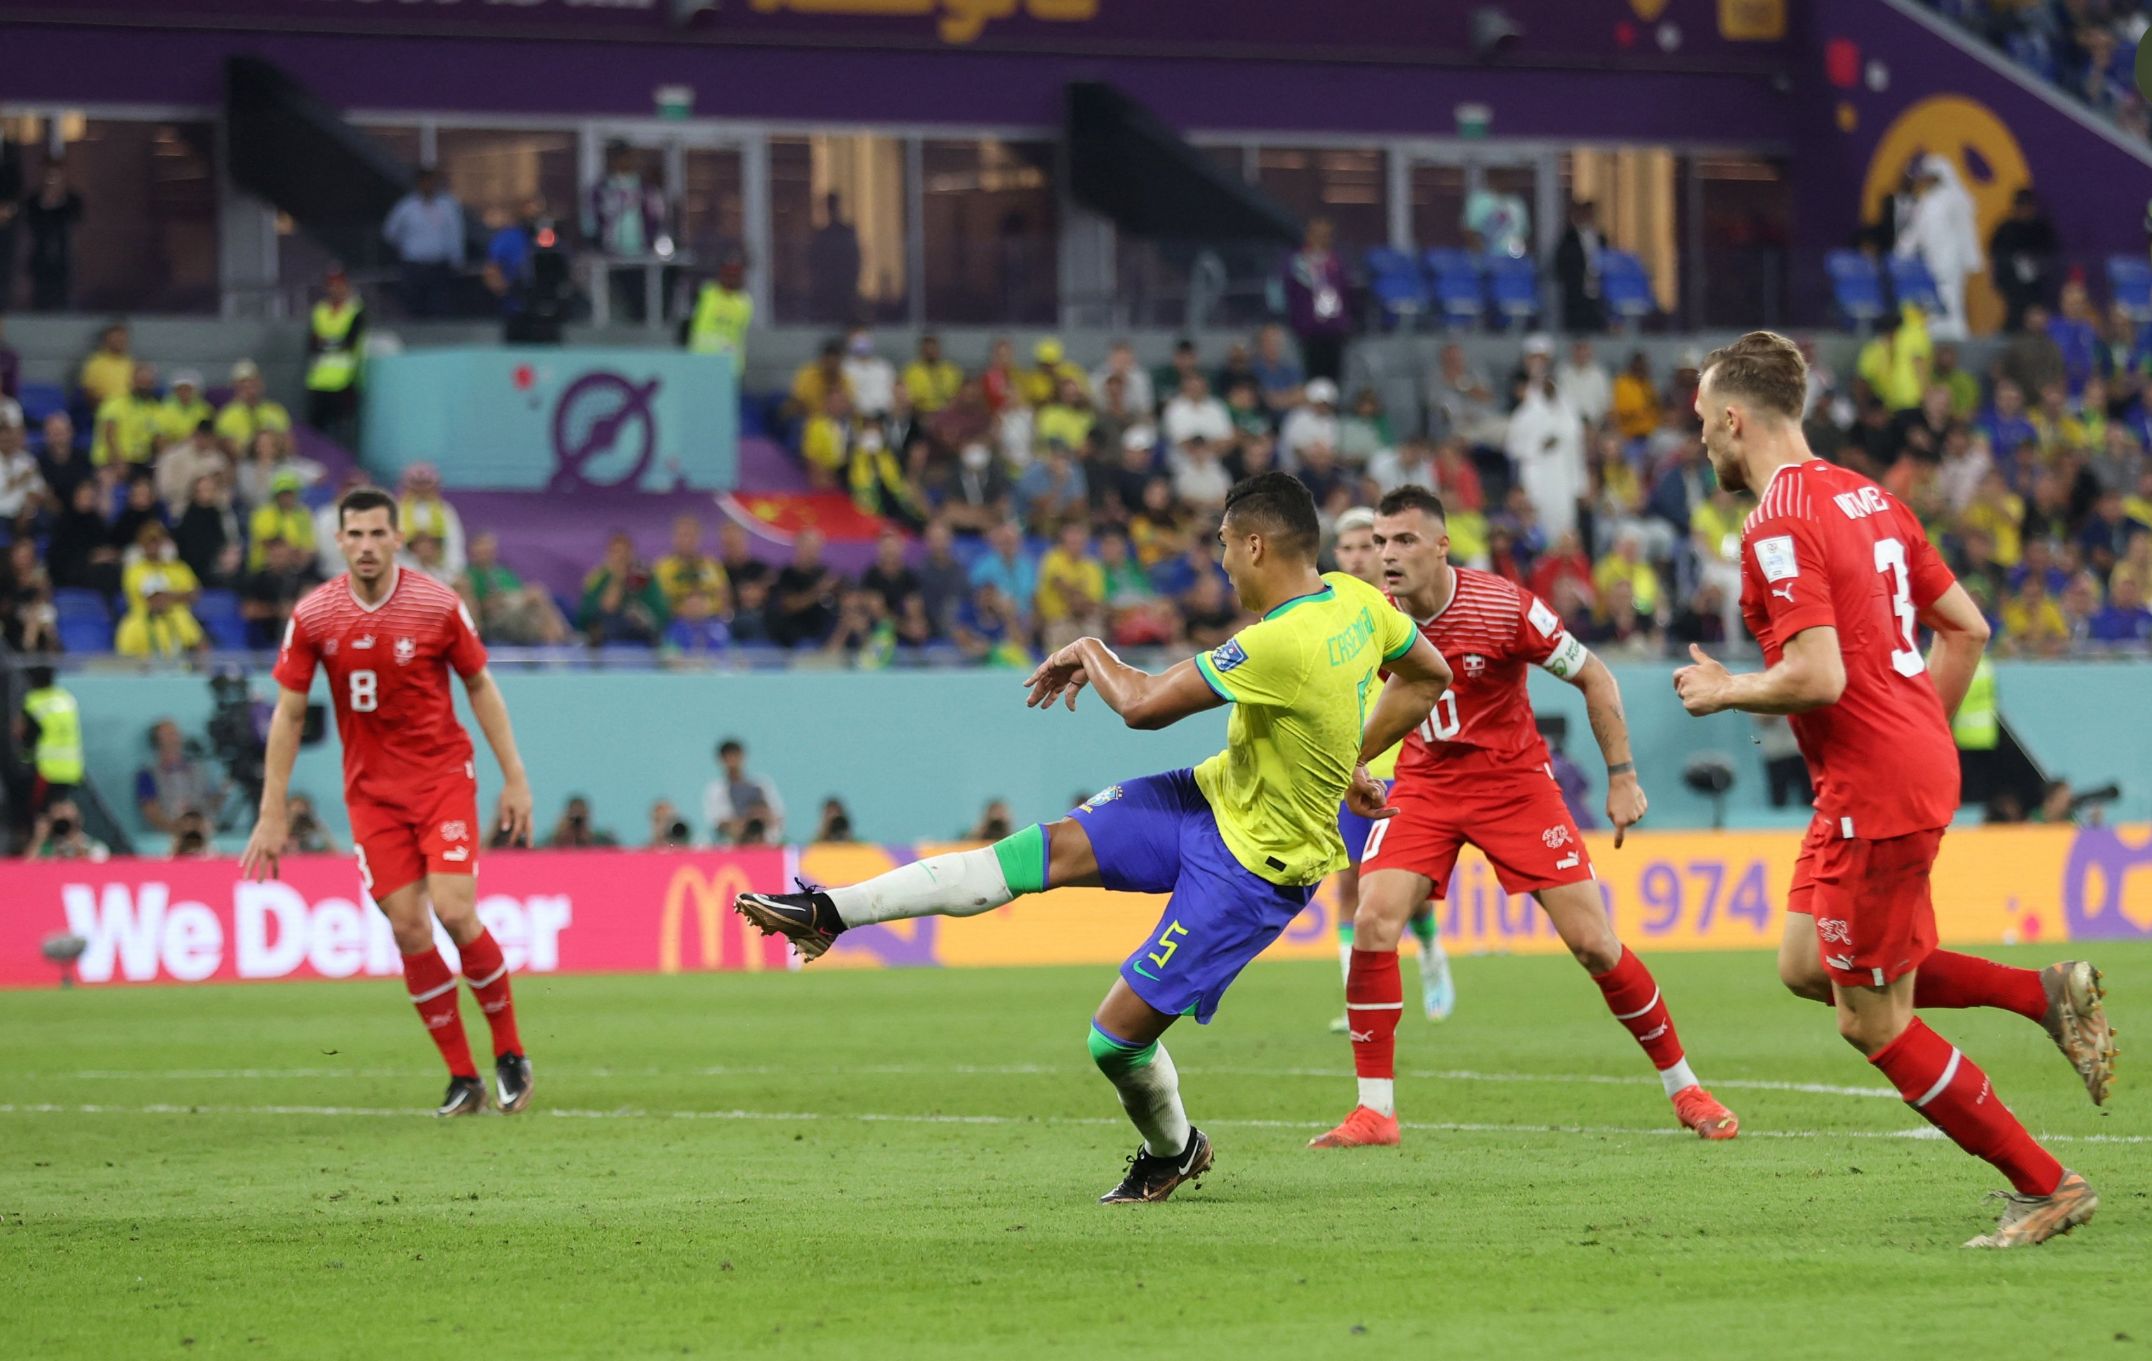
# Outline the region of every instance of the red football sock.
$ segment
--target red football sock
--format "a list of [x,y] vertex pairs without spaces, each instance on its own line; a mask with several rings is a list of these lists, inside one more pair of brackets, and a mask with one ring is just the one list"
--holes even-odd
[[1976,956],[1937,949],[1918,965],[1915,983],[1915,1007],[1920,1010],[1989,1007],[2012,1011],[2038,1023],[2044,1019],[2048,1003],[2039,970],[2014,967]]
[[402,962],[410,997],[454,1077],[476,1078],[476,1069],[461,1021],[455,976],[437,950],[430,947],[423,952],[403,955]]
[[1348,1027],[1353,1049],[1356,1075],[1364,1081],[1372,1079],[1387,1083],[1394,1079],[1395,1033],[1402,1013],[1403,993],[1397,952],[1356,949],[1352,950],[1346,986]]
[[500,948],[489,932],[482,929],[480,934],[460,950],[463,971],[490,1027],[495,1056],[523,1053],[516,1027],[508,970]]
[[1592,977],[1602,991],[1612,1014],[1629,1030],[1657,1068],[1663,1071],[1683,1061],[1684,1053],[1667,1008],[1650,971],[1625,945],[1619,961],[1612,970]]
[[1966,1151],[1996,1166],[2021,1194],[2044,1196],[2054,1192],[2064,1169],[2035,1141],[2003,1103],[1981,1068],[1915,1017],[1904,1032],[1868,1060],[1894,1084],[1906,1102]]

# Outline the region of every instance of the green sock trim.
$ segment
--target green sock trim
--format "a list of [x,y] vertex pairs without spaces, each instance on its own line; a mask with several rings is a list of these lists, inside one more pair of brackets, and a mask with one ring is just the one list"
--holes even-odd
[[1408,921],[1413,934],[1423,946],[1431,945],[1436,938],[1437,930],[1434,916],[1431,912],[1423,916],[1417,914]]
[[1158,1046],[1156,1041],[1140,1047],[1132,1047],[1102,1031],[1094,1021],[1090,1028],[1088,1039],[1089,1051],[1097,1067],[1110,1078],[1116,1078],[1133,1070],[1148,1066],[1155,1061]]
[[1340,920],[1337,929],[1337,935],[1340,942],[1347,945],[1351,945],[1355,938],[1355,926],[1353,921],[1350,917]]
[[1019,895],[1040,892],[1046,888],[1046,836],[1042,825],[1033,824],[993,844],[992,848],[1011,894]]

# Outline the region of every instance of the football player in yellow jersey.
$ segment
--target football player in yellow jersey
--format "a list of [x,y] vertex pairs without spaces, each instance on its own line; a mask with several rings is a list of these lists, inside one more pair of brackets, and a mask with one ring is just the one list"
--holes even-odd
[[[1419,944],[1419,963],[1425,1013],[1431,1021],[1446,1020],[1454,1010],[1456,994],[1447,955],[1438,938],[1432,899],[1424,900],[1412,911],[1408,926]],[[1333,877],[1341,967],[1349,973],[1354,936],[1354,918],[1358,903],[1358,868],[1373,822],[1355,812],[1349,805],[1340,806],[1339,829],[1350,863]],[[1354,507],[1340,514],[1335,522],[1333,551],[1339,570],[1378,588],[1380,565],[1374,538],[1375,511],[1368,507]],[[1394,778],[1399,748],[1394,746],[1367,763],[1370,774],[1387,788]],[[1332,1033],[1348,1033],[1348,1018],[1340,1017],[1331,1022]]]
[[[1243,481],[1228,496],[1219,533],[1224,565],[1241,605],[1259,618],[1224,644],[1154,676],[1125,664],[1098,638],[1081,638],[1054,653],[1029,677],[1029,706],[1043,708],[1091,689],[1131,728],[1154,729],[1230,703],[1226,749],[1199,765],[1108,787],[1058,822],[1028,827],[989,847],[927,858],[853,886],[788,894],[740,893],[734,908],[764,932],[784,934],[811,960],[851,926],[930,915],[970,917],[1048,888],[1081,885],[1170,896],[1155,932],[1129,956],[1091,1021],[1089,1050],[1144,1138],[1122,1182],[1100,1199],[1107,1203],[1156,1202],[1211,1167],[1212,1144],[1187,1118],[1162,1035],[1182,1014],[1207,1023],[1236,975],[1303,910],[1323,877],[1348,863],[1336,818],[1342,800],[1366,817],[1388,816],[1381,787],[1364,766],[1422,722],[1452,677],[1445,662],[1379,591],[1346,574],[1317,572],[1320,527],[1309,491],[1292,476],[1275,472]],[[1392,678],[1371,703],[1380,669]]]

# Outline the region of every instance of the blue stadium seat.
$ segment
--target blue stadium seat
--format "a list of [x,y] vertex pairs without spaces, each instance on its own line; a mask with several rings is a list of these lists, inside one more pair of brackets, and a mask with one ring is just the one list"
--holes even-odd
[[1380,307],[1385,326],[1411,325],[1416,318],[1427,311],[1431,300],[1426,281],[1418,267],[1408,254],[1386,247],[1369,249],[1365,257],[1370,293]]
[[1436,248],[1425,251],[1423,258],[1432,286],[1434,305],[1446,322],[1455,325],[1478,325],[1485,317],[1486,302],[1479,264],[1472,256],[1462,250]]
[[193,614],[216,650],[241,651],[248,647],[247,629],[240,612],[240,603],[236,594],[229,590],[205,590],[200,593],[193,606]]
[[64,624],[70,620],[91,621],[108,627],[111,622],[109,603],[100,591],[84,588],[56,588],[53,594],[53,601],[58,621]]
[[63,616],[57,621],[56,632],[63,652],[73,654],[107,653],[113,650],[114,630],[110,621],[79,616]]
[[1488,256],[1486,267],[1490,300],[1496,312],[1506,319],[1522,324],[1540,312],[1539,284],[1536,264],[1529,257]]
[[1827,257],[1827,268],[1836,305],[1855,329],[1882,316],[1885,308],[1880,272],[1874,262],[1856,250],[1832,251]]
[[1890,263],[1890,273],[1894,292],[1900,304],[1911,303],[1930,313],[1942,311],[1940,296],[1934,279],[1924,262],[1916,257],[1894,257]]
[[2152,322],[2152,266],[2144,255],[2113,255],[2107,261],[2107,276],[2113,300],[2132,321],[2140,323]]
[[23,409],[27,429],[34,433],[51,413],[68,409],[67,393],[60,385],[26,381],[20,384],[19,402]]
[[1637,321],[1656,313],[1657,307],[1648,272],[1639,258],[1630,252],[1608,250],[1601,253],[1601,293],[1606,309],[1611,316],[1631,321]]

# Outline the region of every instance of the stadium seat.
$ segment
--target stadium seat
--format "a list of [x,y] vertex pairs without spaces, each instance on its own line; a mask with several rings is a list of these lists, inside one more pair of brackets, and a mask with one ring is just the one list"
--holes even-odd
[[1857,329],[1881,316],[1886,311],[1880,273],[1873,261],[1855,250],[1832,251],[1827,258],[1827,268],[1833,290],[1834,302],[1853,328]]
[[34,433],[51,413],[69,409],[65,390],[58,384],[24,381],[19,386],[19,402],[23,410],[26,428]]
[[63,652],[74,654],[108,653],[113,650],[114,630],[110,621],[77,615],[73,617],[63,616],[56,622],[56,632]]
[[1537,266],[1529,257],[1489,256],[1486,263],[1489,296],[1495,311],[1508,320],[1522,324],[1538,314],[1541,308]]
[[1636,255],[1623,251],[1606,250],[1601,253],[1601,294],[1609,316],[1634,322],[1656,313],[1657,306],[1647,269]]
[[53,593],[53,602],[58,620],[63,623],[71,620],[87,620],[109,626],[111,619],[110,605],[101,592],[86,588],[56,588]]
[[1891,280],[1896,297],[1901,304],[1911,303],[1932,314],[1942,310],[1940,297],[1934,278],[1923,261],[1914,257],[1894,257],[1890,263]]
[[2107,276],[2113,300],[2132,321],[2142,324],[2152,321],[2152,265],[2144,255],[2113,255],[2107,262]]
[[245,622],[240,613],[240,603],[234,591],[220,590],[203,590],[194,603],[193,614],[216,650],[241,651],[249,647]]
[[1370,293],[1377,303],[1385,326],[1410,325],[1428,309],[1431,300],[1426,281],[1418,267],[1408,254],[1389,248],[1378,247],[1369,250],[1365,257]]
[[1447,322],[1453,325],[1477,326],[1485,317],[1486,302],[1479,265],[1467,252],[1453,249],[1435,248],[1425,252],[1423,258],[1432,285],[1433,303]]

